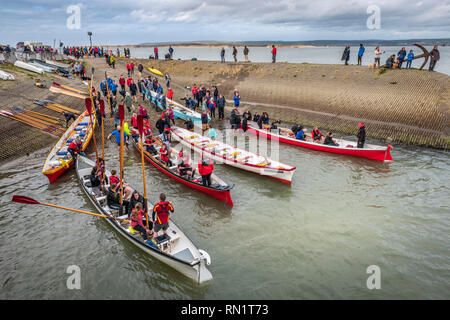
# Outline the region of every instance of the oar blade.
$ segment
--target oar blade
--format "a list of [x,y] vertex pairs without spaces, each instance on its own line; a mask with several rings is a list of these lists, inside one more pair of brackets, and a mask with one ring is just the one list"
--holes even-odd
[[89,115],[93,114],[92,113],[92,109],[91,100],[90,98],[86,98],[85,101],[86,110],[87,110]]
[[124,109],[124,105],[122,104],[120,105],[119,106],[119,119],[121,122],[124,121],[125,114]]
[[99,102],[99,106],[101,113],[102,117],[104,117],[105,104],[103,99],[100,99]]
[[14,195],[12,199],[13,202],[21,203],[26,204],[40,204],[39,202],[31,198],[23,196],[15,195]]
[[139,134],[142,138],[144,129],[143,126],[143,115],[138,115],[137,118],[137,123]]

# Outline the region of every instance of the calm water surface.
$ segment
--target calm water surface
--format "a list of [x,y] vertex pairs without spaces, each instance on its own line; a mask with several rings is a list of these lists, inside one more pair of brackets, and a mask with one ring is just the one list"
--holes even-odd
[[[341,59],[344,48],[339,47],[295,48],[286,48],[282,47],[277,49],[277,62],[303,63],[304,62],[318,64],[339,64],[343,63]],[[184,60],[194,58],[201,60],[213,60],[220,61],[220,52],[221,48],[213,47],[175,47],[173,58]],[[435,71],[444,73],[450,76],[450,47],[439,47],[440,55],[440,59],[436,65]],[[255,62],[271,62],[271,48],[255,48],[249,47],[249,60]],[[130,48],[130,55],[139,58],[149,58],[153,53],[153,48]],[[384,64],[388,57],[393,54],[396,56],[401,47],[380,46],[381,50],[386,52],[381,57],[381,64]],[[374,51],[375,47],[367,47],[363,56],[363,65],[367,66],[370,63],[374,62]],[[357,64],[357,55],[359,47],[352,46],[350,56],[350,64]],[[225,57],[227,61],[233,61],[232,48],[225,48],[226,52]],[[413,46],[406,47],[407,53],[412,49],[416,55],[422,54],[422,49]],[[238,61],[244,61],[243,51],[243,47],[237,47],[238,53],[237,57]],[[418,59],[413,61],[412,68],[419,68],[425,59]],[[160,60],[168,51],[168,47],[163,47],[159,48]],[[427,46],[426,49],[431,52],[432,47]],[[428,63],[424,68],[428,69]]]
[[[40,206],[27,206],[9,202],[13,194],[30,196],[40,201],[93,211],[94,207],[84,195],[72,170],[51,186],[40,171],[48,151],[44,150],[0,167],[0,247],[0,298],[61,299],[121,299],[358,299],[423,298],[450,299],[450,230],[449,153],[444,151],[396,146],[393,152],[394,163],[386,164],[344,156],[325,154],[282,144],[280,160],[298,167],[291,186],[233,168],[217,164],[215,173],[235,185],[232,195],[235,205],[232,209],[218,201],[172,181],[148,164],[146,170],[149,198],[154,202],[160,192],[165,192],[175,207],[174,219],[187,235],[201,248],[205,249],[212,257],[212,264],[209,268],[215,279],[207,285],[200,286],[158,261],[147,256],[123,238],[102,219]],[[139,154],[132,150],[125,157],[125,175],[138,189],[143,190]],[[70,264],[81,267],[81,290],[68,290],[66,269]],[[381,268],[381,290],[368,290],[366,268],[375,264]],[[110,169],[120,166],[115,144],[111,141],[105,146]],[[91,144],[89,155],[95,157]]]

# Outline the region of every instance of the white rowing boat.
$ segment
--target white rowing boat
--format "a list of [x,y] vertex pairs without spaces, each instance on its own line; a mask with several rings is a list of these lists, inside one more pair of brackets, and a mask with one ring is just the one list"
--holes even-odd
[[13,64],[17,67],[30,71],[41,74],[44,74],[44,70],[42,68],[38,67],[35,66],[28,63],[23,62],[23,61],[18,60]]
[[15,77],[12,75],[1,70],[0,71],[0,79],[5,80],[15,80]]
[[290,184],[296,168],[292,166],[273,160],[267,158],[226,144],[220,141],[210,139],[210,138],[179,127],[172,127],[172,137],[187,147],[192,149],[200,154],[204,154],[215,161],[223,163],[241,169],[278,180]]
[[[96,196],[91,187],[89,177],[92,169],[97,163],[78,155],[76,169],[78,178],[84,191],[96,208],[98,212],[110,218],[105,220],[126,239],[146,253],[171,267],[200,284],[212,280],[212,275],[206,266],[210,264],[211,260],[208,254],[203,250],[197,248],[192,242],[175,223],[171,218],[170,221],[167,236],[162,235],[151,240],[144,241],[139,233],[130,228],[129,222],[125,221],[129,217],[126,215],[117,217],[118,210],[109,207],[107,203],[106,196]],[[149,202],[147,208],[152,208],[154,205]],[[106,171],[106,177],[110,177],[110,172]],[[105,188],[109,188],[108,184]]]

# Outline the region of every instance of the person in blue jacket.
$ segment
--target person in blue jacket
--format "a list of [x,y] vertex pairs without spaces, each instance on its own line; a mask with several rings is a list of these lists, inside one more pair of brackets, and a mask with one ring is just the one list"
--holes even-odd
[[365,51],[365,46],[364,48],[363,44],[360,44],[360,47],[358,53],[358,63],[356,64],[361,65],[362,65],[362,58]]
[[237,107],[239,107],[240,101],[240,96],[238,91],[236,90],[235,89],[233,98],[234,102],[234,105]]
[[407,60],[406,69],[410,69],[412,64],[412,59],[413,61],[414,55],[413,50],[410,50],[410,52],[407,57]]
[[405,47],[404,47],[398,52],[397,57],[399,62],[398,63],[398,69],[401,69],[402,64],[405,58],[407,53],[406,52]]
[[301,140],[306,140],[306,133],[305,135],[306,129],[302,127],[297,133],[296,135],[296,139]]

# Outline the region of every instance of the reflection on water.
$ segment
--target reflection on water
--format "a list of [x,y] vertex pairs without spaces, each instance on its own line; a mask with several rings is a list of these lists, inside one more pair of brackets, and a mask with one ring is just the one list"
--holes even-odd
[[[215,173],[235,186],[231,193],[235,206],[231,208],[219,201],[169,179],[150,164],[146,164],[146,176],[149,199],[155,203],[160,192],[165,192],[175,208],[174,219],[192,241],[211,255],[214,280],[208,285],[199,287],[191,281],[162,263],[148,256],[124,239],[101,219],[40,206],[28,206],[10,203],[13,194],[27,195],[40,201],[91,211],[95,210],[78,185],[72,170],[51,186],[40,172],[44,157],[21,159],[2,166],[0,172],[1,211],[0,216],[0,243],[2,249],[0,275],[0,298],[79,299],[83,298],[215,299],[388,298],[447,298],[450,291],[448,243],[450,239],[449,154],[444,151],[398,146],[393,151],[394,162],[389,164],[280,145],[280,161],[297,166],[291,187],[277,181],[223,165],[216,165]],[[132,150],[125,157],[126,180],[142,191],[142,177],[139,153]],[[382,274],[382,291],[374,292],[366,288],[366,267],[374,264],[380,266]],[[73,291],[64,287],[68,276],[65,271],[70,264],[80,265],[82,275],[82,289]],[[107,163],[110,169],[119,169],[119,159],[115,144],[109,141],[106,145]],[[88,156],[96,157],[91,145]],[[247,136],[249,142],[257,137]],[[240,133],[237,139],[245,139]]]

